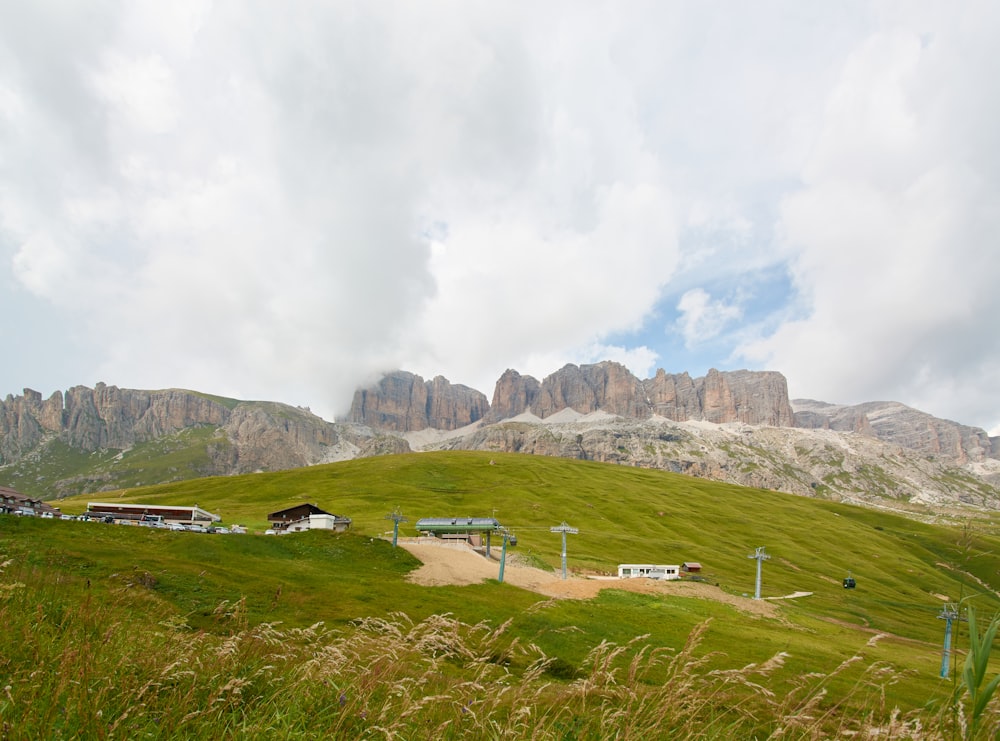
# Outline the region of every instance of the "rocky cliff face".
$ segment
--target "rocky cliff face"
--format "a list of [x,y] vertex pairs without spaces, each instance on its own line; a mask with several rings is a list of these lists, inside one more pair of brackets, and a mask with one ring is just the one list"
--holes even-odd
[[5,402],[0,402],[0,458],[0,462],[18,459],[29,450],[36,446],[41,439],[43,432],[36,418],[30,414],[26,413],[24,400],[20,397],[16,400],[9,396]]
[[584,414],[599,410],[625,417],[640,418],[650,415],[642,382],[619,363],[605,362],[598,364],[581,366],[569,365],[546,377],[542,382],[538,396],[530,409],[532,413],[543,419],[568,408]]
[[[9,475],[27,476],[21,469],[46,457],[49,446],[59,442],[74,451],[89,453],[121,452],[111,464],[99,456],[94,470],[47,482],[38,493],[45,496],[118,488],[123,474],[130,485],[136,485],[134,467],[129,469],[128,452],[145,443],[162,443],[166,450],[176,451],[187,446],[195,446],[188,469],[172,469],[173,478],[287,469],[330,461],[409,449],[404,441],[352,425],[338,425],[319,418],[307,410],[276,403],[221,400],[188,391],[174,389],[154,391],[124,389],[99,383],[94,389],[76,385],[64,394],[57,392],[43,402],[40,393],[26,388],[23,396],[9,396],[0,402],[0,463]],[[210,433],[190,443],[184,433],[199,428]],[[31,479],[18,483],[23,491],[35,490]],[[116,473],[116,467],[128,470],[127,474]]]
[[90,452],[103,449],[126,449],[137,443],[149,441],[178,430],[197,425],[223,425],[229,417],[231,411],[215,400],[191,392],[179,390],[148,391],[125,389],[98,383],[94,389],[78,385],[67,391],[65,408],[62,413],[64,434],[71,447]]
[[393,432],[409,432],[427,429],[454,430],[482,419],[489,408],[485,395],[466,386],[452,384],[441,376],[425,382],[420,376],[403,371],[396,371],[387,374],[373,387],[356,391],[349,415],[351,422]]
[[812,400],[797,399],[793,403],[796,427],[855,432],[895,444],[928,456],[940,456],[960,463],[975,462],[997,456],[993,440],[983,430],[941,419],[896,402],[872,402],[849,406],[840,406]]
[[558,421],[516,419],[486,426],[468,434],[441,440],[423,449],[468,449],[556,456],[659,469],[742,485],[918,513],[937,512],[943,507],[963,505],[992,510],[1000,508],[1000,461],[991,460],[963,466],[948,458],[933,458],[871,436],[821,429],[742,425],[713,425],[702,422],[672,422],[661,417],[642,420],[596,415],[560,416]]
[[262,470],[277,470],[306,466],[324,460],[326,450],[338,444],[339,436],[334,425],[324,422],[307,411],[275,403],[264,402],[253,404],[240,404],[235,407],[222,428],[232,445],[229,469],[237,474]]
[[713,369],[703,378],[693,379],[686,373],[671,375],[660,369],[652,379],[640,380],[620,364],[608,361],[591,365],[568,365],[539,382],[509,369],[496,384],[489,421],[500,421],[527,411],[543,420],[567,408],[585,414],[598,410],[626,418],[641,419],[659,416],[676,421],[703,420],[718,423],[738,422],[761,425],[791,426],[793,415],[787,393],[787,384],[781,373],[744,371],[722,372]]
[[712,369],[703,378],[691,378],[687,373],[669,374],[660,369],[653,378],[640,380],[619,363],[605,362],[589,365],[567,365],[540,381],[508,368],[496,383],[492,403],[487,405],[482,394],[439,377],[426,383],[418,376],[400,371],[386,375],[377,386],[356,392],[350,416],[352,422],[399,434],[427,429],[456,430],[480,419],[485,426],[527,414],[544,420],[567,409],[583,415],[599,411],[627,419],[642,420],[661,417],[676,422],[693,421],[760,426],[834,430],[872,437],[929,455],[938,455],[960,463],[998,457],[997,444],[984,431],[927,415],[900,404],[881,402],[851,406],[841,406],[806,400],[789,401],[785,377],[781,373],[740,370],[723,372]]
[[48,436],[61,436],[70,447],[88,452],[104,449],[125,449],[137,443],[154,439],[168,433],[199,424],[221,425],[230,414],[225,407],[200,395],[184,391],[141,391],[122,389],[100,383],[94,389],[78,386],[67,390],[65,397],[59,391],[43,402],[39,393],[25,388],[23,396],[9,396],[0,403],[0,465],[16,460],[34,448]]
[[523,376],[515,370],[508,368],[496,382],[492,404],[483,421],[487,424],[510,418],[531,410],[537,399],[542,385],[534,378],[530,376]]
[[490,406],[484,394],[464,385],[452,384],[442,376],[437,376],[427,383],[427,427],[448,430],[464,427],[483,418]]
[[[746,485],[855,501],[971,505],[1000,509],[1000,441],[978,429],[935,418],[903,405],[881,402],[846,407],[807,400],[788,401],[785,379],[780,373],[712,370],[703,379],[661,371],[642,381],[617,362],[589,365],[568,365],[540,381],[510,369],[496,383],[492,406],[481,393],[438,376],[429,381],[402,371],[388,374],[377,386],[356,392],[349,421],[330,423],[301,408],[270,402],[243,402],[180,390],[140,391],[98,384],[93,390],[81,385],[45,398],[33,389],[0,402],[0,483],[47,497],[209,475],[284,469],[358,457],[432,449],[479,449],[569,457],[670,470]],[[81,472],[78,457],[61,479],[51,473],[55,461],[65,459],[65,449],[86,453],[94,463]],[[151,466],[153,456],[181,452],[187,468]]]

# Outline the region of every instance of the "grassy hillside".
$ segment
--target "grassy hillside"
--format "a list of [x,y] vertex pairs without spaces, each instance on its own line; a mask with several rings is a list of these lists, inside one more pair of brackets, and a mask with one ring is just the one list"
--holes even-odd
[[[857,613],[859,593],[887,602],[937,609],[942,594],[954,600],[971,591],[975,579],[994,583],[1000,566],[994,527],[989,521],[969,522],[965,531],[931,526],[892,514],[774,492],[750,489],[665,472],[530,456],[463,452],[386,456],[281,472],[194,480],[60,501],[64,512],[83,512],[88,500],[195,504],[221,515],[225,521],[265,530],[267,513],[306,501],[353,519],[353,532],[375,536],[385,534],[392,525],[384,516],[398,508],[408,519],[400,533],[413,535],[416,519],[433,516],[494,516],[518,535],[518,551],[558,567],[561,537],[549,530],[564,521],[581,531],[568,539],[568,563],[575,572],[613,573],[621,562],[679,563],[683,561],[701,561],[707,579],[737,593],[754,591],[753,562],[746,557],[762,545],[773,558],[764,565],[764,596],[811,590],[826,609]],[[845,594],[840,582],[849,571],[858,579],[860,590]]]
[[[774,713],[764,736],[788,718],[749,688],[749,676],[707,674],[762,663],[786,653],[767,680],[776,698],[815,699],[833,724],[891,711],[892,706],[933,714],[946,705],[953,683],[938,678],[944,621],[937,619],[945,598],[974,606],[984,617],[996,612],[1000,544],[991,524],[970,522],[963,529],[932,526],[880,512],[653,471],[550,458],[466,452],[388,456],[270,474],[188,481],[60,502],[66,512],[83,511],[87,499],[195,504],[261,531],[268,513],[305,500],[355,520],[351,534],[313,532],[279,537],[200,535],[87,523],[0,518],[0,561],[5,561],[0,619],[10,626],[0,647],[0,680],[23,690],[22,703],[53,687],[30,688],[28,667],[47,660],[53,668],[69,660],[59,646],[68,628],[97,620],[79,605],[101,604],[101,622],[114,621],[158,644],[180,631],[218,639],[277,624],[298,632],[319,621],[357,639],[357,618],[402,621],[381,646],[398,645],[400,637],[445,613],[458,623],[452,639],[461,642],[481,623],[504,634],[483,648],[487,662],[518,678],[518,692],[532,687],[534,650],[548,658],[541,679],[570,691],[596,671],[592,652],[606,640],[623,647],[644,636],[617,660],[644,670],[626,685],[648,693],[678,679],[677,666],[639,650],[641,644],[679,658],[690,640],[692,667],[701,667],[704,690],[727,677],[753,695],[755,712]],[[779,602],[777,618],[761,618],[721,602],[606,590],[596,600],[553,600],[494,581],[471,587],[420,587],[404,579],[417,561],[380,537],[392,526],[384,517],[396,508],[406,515],[405,536],[419,517],[451,515],[495,516],[518,535],[517,552],[554,568],[560,564],[560,537],[548,529],[564,521],[581,531],[568,537],[568,564],[574,573],[612,572],[619,562],[702,563],[706,580],[735,595],[753,594],[755,563],[747,557],[760,545],[773,557],[763,565],[763,596],[809,591],[810,597]],[[572,722],[557,714],[540,738],[590,738],[601,722],[581,710]],[[463,674],[466,660],[445,662],[457,685],[473,681]],[[422,652],[395,682],[416,681],[419,662],[433,658]],[[744,702],[725,695],[705,704],[709,709]],[[52,625],[51,644],[39,645],[39,623]],[[956,648],[969,645],[962,625],[956,625]],[[840,582],[850,571],[859,588],[845,591]],[[299,645],[289,632],[280,645]],[[0,704],[3,718],[17,706]]]
[[89,489],[111,487],[132,487],[159,482],[202,477],[216,471],[207,450],[210,445],[217,449],[231,444],[218,427],[206,426],[190,427],[148,442],[138,443],[123,452],[104,450],[89,453],[70,447],[60,439],[53,438],[28,457],[0,468],[0,483],[28,495],[45,498],[53,495],[53,482],[57,482],[57,496],[72,496]]

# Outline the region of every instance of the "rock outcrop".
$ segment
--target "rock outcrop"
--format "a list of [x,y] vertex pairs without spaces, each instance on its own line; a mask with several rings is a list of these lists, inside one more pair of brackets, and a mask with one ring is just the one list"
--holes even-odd
[[62,431],[71,447],[90,452],[103,449],[126,449],[137,443],[145,442],[179,430],[198,425],[223,425],[231,413],[223,404],[206,396],[187,391],[174,389],[154,391],[124,389],[99,383],[93,389],[83,386],[73,387],[66,392]]
[[452,384],[440,375],[428,382],[419,376],[405,371],[396,371],[387,374],[373,387],[355,392],[348,418],[352,422],[391,432],[411,432],[426,429],[454,430],[482,419],[490,407],[485,395],[466,386]]
[[608,413],[631,418],[643,418],[649,416],[650,412],[642,382],[621,364],[606,361],[598,364],[577,366],[569,364],[544,379],[535,402],[531,407],[531,412],[543,419],[568,408],[584,414],[600,410]]
[[788,398],[786,381],[780,373],[742,371],[722,372],[713,369],[703,378],[693,379],[686,373],[671,375],[660,369],[652,379],[640,380],[620,364],[607,361],[596,364],[578,366],[570,364],[548,376],[541,382],[512,370],[506,371],[496,384],[493,401],[487,420],[493,423],[528,411],[542,420],[567,408],[583,414],[599,411],[631,419],[647,419],[656,415],[675,421],[700,420],[718,423],[739,423],[774,426],[792,426],[793,414]]
[[29,412],[30,401],[21,396],[16,398],[8,396],[5,402],[0,402],[0,463],[12,460],[16,460],[32,449],[37,446],[43,435],[43,431],[36,417]]
[[234,473],[245,473],[261,470],[278,470],[306,466],[325,459],[325,450],[337,444],[339,437],[334,425],[329,423],[317,424],[319,418],[304,410],[270,402],[252,404],[240,404],[235,407],[222,428],[231,444],[228,470]]
[[[846,406],[807,400],[789,401],[784,376],[774,372],[710,370],[702,379],[658,370],[653,378],[640,380],[619,363],[605,362],[588,365],[567,365],[540,381],[510,368],[497,380],[491,405],[482,393],[439,376],[427,381],[407,371],[388,373],[378,384],[355,393],[349,420],[329,423],[305,409],[272,402],[247,402],[176,389],[149,391],[122,389],[101,383],[53,393],[48,399],[30,389],[0,401],[0,482],[44,498],[194,477],[286,469],[351,458],[438,449],[473,449],[559,456],[662,469],[747,485],[849,501],[965,505],[1000,510],[1000,438],[990,438],[983,430],[940,419],[898,403],[880,402]],[[165,466],[149,463],[157,455],[172,456]]]
[[[146,443],[159,443],[161,452],[191,449],[183,467],[172,466],[167,473],[172,478],[243,473],[265,470],[280,470],[390,451],[399,452],[410,449],[405,442],[365,428],[328,422],[301,408],[270,402],[244,402],[175,389],[153,391],[124,389],[99,383],[93,389],[78,385],[43,402],[40,393],[26,388],[23,396],[9,396],[0,402],[0,463],[11,476],[26,476],[16,466],[45,458],[57,442],[74,452],[91,453],[115,451],[121,453],[110,463],[102,463],[107,457],[96,457],[93,470],[45,482],[37,489],[40,497],[119,488],[116,466],[128,470],[125,480],[135,483],[135,466],[129,467],[128,452]],[[18,484],[34,491],[37,484],[29,480]],[[206,434],[193,438],[186,433],[202,429]]]
[[517,370],[507,369],[496,383],[492,404],[484,419],[484,423],[491,423],[517,416],[525,412],[529,412],[537,400],[541,386],[537,379],[530,376],[523,376]]
[[674,422],[661,417],[640,420],[608,415],[561,415],[547,420],[522,418],[500,422],[429,444],[420,449],[483,450],[574,458],[670,471],[741,485],[874,506],[887,506],[900,511],[935,512],[942,506],[963,505],[992,511],[1000,508],[1000,460],[964,465],[944,457],[931,457],[869,435],[823,429],[743,425],[707,425],[696,422]]
[[663,369],[659,369],[654,377],[644,382],[646,393],[653,414],[674,421],[682,421],[700,417],[702,404],[695,382],[686,372],[679,374],[667,374]]
[[464,385],[452,384],[442,376],[437,376],[427,383],[427,410],[426,419],[427,427],[446,430],[452,430],[467,426],[483,418],[489,408],[488,401],[483,393]]
[[793,402],[795,423],[797,427],[854,432],[878,438],[928,456],[940,456],[960,463],[975,462],[998,457],[993,440],[983,430],[936,417],[896,402],[871,402],[850,406],[835,405],[812,400],[798,399]]

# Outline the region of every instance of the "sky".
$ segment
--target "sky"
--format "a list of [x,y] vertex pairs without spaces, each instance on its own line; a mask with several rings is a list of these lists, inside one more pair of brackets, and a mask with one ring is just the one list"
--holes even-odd
[[993,0],[807,3],[800,0],[605,2],[290,2],[0,1],[0,396],[105,383],[125,388],[178,388],[300,405],[330,420],[348,410],[354,390],[397,368],[470,386],[492,397],[494,383],[508,367],[541,379],[568,363],[621,362],[637,376],[745,368],[783,372],[792,397],[847,404],[889,399],[1000,435],[1000,91],[994,67],[1000,8]]

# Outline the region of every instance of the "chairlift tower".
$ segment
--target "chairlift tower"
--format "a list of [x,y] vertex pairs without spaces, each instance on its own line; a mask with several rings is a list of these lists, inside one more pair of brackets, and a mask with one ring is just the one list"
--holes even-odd
[[950,671],[950,660],[952,637],[952,625],[954,621],[962,621],[956,604],[952,603],[948,603],[943,607],[941,612],[936,618],[945,620],[945,629],[941,668],[939,677],[943,678],[947,678]]
[[566,537],[567,533],[576,534],[580,531],[578,529],[570,526],[566,523],[562,521],[561,525],[549,528],[551,532],[560,532],[562,535],[562,550],[561,555],[562,575],[562,579],[566,581],[567,575],[567,542]]
[[770,558],[770,556],[764,552],[765,548],[763,546],[756,548],[756,549],[754,554],[748,555],[748,558],[757,560],[756,569],[756,577],[754,599],[759,601],[761,590],[761,572],[762,562]]
[[408,519],[397,510],[396,509],[393,513],[386,515],[384,519],[392,520],[394,524],[392,546],[395,547],[397,546],[399,524],[401,522],[408,522]]
[[499,570],[498,580],[501,584],[504,579],[505,562],[508,542],[512,545],[516,545],[516,537],[506,528],[501,528],[499,532],[502,536],[502,547]]

